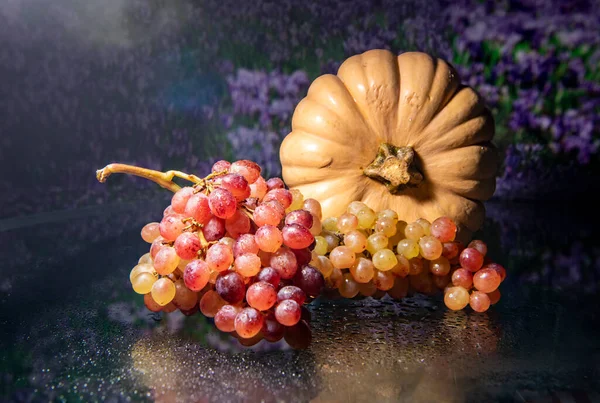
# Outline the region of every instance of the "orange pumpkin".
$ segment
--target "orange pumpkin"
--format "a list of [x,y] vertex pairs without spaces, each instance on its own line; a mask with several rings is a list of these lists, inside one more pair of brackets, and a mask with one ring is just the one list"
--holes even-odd
[[283,141],[280,151],[284,180],[290,187],[299,189],[306,197],[316,198],[321,202],[324,216],[339,216],[351,201],[360,200],[376,210],[391,208],[397,211],[403,220],[412,221],[421,217],[431,220],[441,216],[449,216],[458,223],[463,240],[482,225],[485,213],[483,202],[494,194],[498,155],[492,141],[495,121],[481,98],[473,89],[462,85],[456,71],[446,62],[423,53],[411,52],[397,56],[386,50],[372,50],[349,58],[341,65],[337,75],[321,75],[311,85],[306,96],[296,107],[292,121],[292,130]]

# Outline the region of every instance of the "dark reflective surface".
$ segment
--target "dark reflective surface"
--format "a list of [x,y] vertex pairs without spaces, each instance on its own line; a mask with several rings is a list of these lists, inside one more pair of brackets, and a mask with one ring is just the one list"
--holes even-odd
[[600,255],[595,231],[597,222],[587,206],[545,205],[488,205],[489,217],[480,237],[489,242],[491,256],[509,268],[509,278],[502,284],[502,300],[486,314],[448,311],[440,300],[416,296],[400,302],[368,299],[359,301],[319,300],[312,303],[312,343],[307,350],[295,351],[284,343],[271,344],[263,342],[246,349],[234,339],[219,333],[199,314],[189,318],[179,314],[159,315],[146,311],[141,298],[130,289],[127,273],[148,247],[138,236],[142,224],[156,218],[147,212],[161,212],[163,203],[154,201],[0,221],[0,306],[0,371],[1,399],[9,401],[81,400],[232,401],[313,401],[322,402],[371,401],[442,402],[535,401],[556,396],[584,396],[591,401],[600,393],[600,361],[598,289]]

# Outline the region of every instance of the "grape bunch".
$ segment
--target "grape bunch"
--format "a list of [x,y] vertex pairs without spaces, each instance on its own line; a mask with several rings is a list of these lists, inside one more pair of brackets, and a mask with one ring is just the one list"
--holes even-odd
[[[466,246],[455,240],[457,226],[449,217],[440,217],[432,222],[422,219],[409,223],[401,220],[394,210],[374,211],[362,202],[352,201],[341,216],[323,219],[320,203],[314,199],[305,199],[298,189],[287,189],[280,178],[263,178],[260,166],[248,159],[233,162],[219,161],[213,165],[211,174],[203,178],[177,171],[160,172],[122,164],[111,164],[96,173],[102,183],[111,173],[128,173],[147,178],[174,192],[170,205],[164,210],[162,221],[146,224],[141,231],[142,238],[151,245],[149,252],[143,255],[130,273],[130,281],[135,292],[142,294],[147,308],[154,312],[172,312],[178,309],[185,315],[201,314],[213,319],[217,328],[236,337],[242,345],[249,346],[263,339],[274,342],[284,338],[292,347],[301,348],[310,343],[310,312],[303,306],[324,292],[346,298],[361,296],[403,298],[416,292],[431,295],[444,291],[444,303],[451,310],[461,310],[469,304],[474,311],[483,312],[500,299],[499,285],[506,276],[506,269],[486,257],[487,245],[478,239]],[[172,180],[176,177],[192,182],[191,186],[181,187]]]
[[130,278],[134,291],[144,295],[145,306],[152,311],[172,312],[177,309],[188,316],[198,311],[207,317],[213,318],[217,328],[224,332],[232,333],[241,340],[256,342],[263,338],[274,343],[286,335],[286,340],[294,340],[298,336],[290,333],[306,333],[308,314],[304,304],[319,296],[324,285],[324,278],[318,270],[308,264],[312,257],[310,249],[314,242],[314,235],[321,233],[321,207],[318,201],[304,198],[298,190],[287,190],[280,178],[263,179],[258,164],[245,160],[230,163],[222,160],[214,164],[210,175],[202,179],[188,176],[195,184],[176,191],[160,222],[151,222],[141,229],[142,239],[151,244],[149,253],[144,254],[131,272]]
[[397,213],[392,210],[374,211],[362,202],[355,201],[349,204],[345,213],[338,217],[325,218],[322,223],[323,230],[316,238],[310,265],[315,267],[324,275],[327,289],[337,291],[343,298],[353,298],[358,295],[380,297],[386,294],[397,300],[415,292],[432,295],[443,289],[445,306],[453,310],[461,310],[469,304],[474,311],[483,312],[500,300],[499,284],[506,278],[506,269],[486,257],[488,247],[483,241],[474,240],[465,247],[461,242],[455,240],[457,226],[449,217],[441,217],[431,222],[422,218],[410,223],[400,220]]

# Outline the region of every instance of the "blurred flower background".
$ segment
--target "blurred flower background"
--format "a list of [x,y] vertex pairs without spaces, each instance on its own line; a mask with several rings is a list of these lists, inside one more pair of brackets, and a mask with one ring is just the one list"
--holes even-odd
[[9,0],[0,4],[0,108],[2,112],[0,146],[0,217],[11,217],[107,202],[157,196],[155,186],[133,178],[119,178],[108,187],[95,183],[94,170],[114,160],[160,169],[174,168],[204,174],[214,160],[224,158],[247,158],[259,161],[271,175],[279,174],[278,146],[289,131],[292,112],[314,78],[323,73],[334,73],[346,57],[375,48],[386,48],[398,53],[417,49],[448,60],[458,69],[464,82],[478,90],[492,109],[497,123],[497,141],[505,161],[498,175],[497,199],[542,199],[548,197],[570,197],[580,189],[595,185],[600,149],[600,12],[599,0],[522,1],[438,0],[427,2],[414,0],[304,1],[218,1],[154,3],[140,0],[110,0],[97,4],[72,0]]
[[[15,385],[24,395],[13,400],[27,401],[34,387],[44,388],[67,360],[53,360],[52,375],[46,365],[63,339],[62,325],[74,330],[65,337],[81,342],[77,365],[88,360],[88,350],[105,350],[101,342],[89,335],[88,322],[79,323],[80,317],[103,324],[108,336],[133,323],[143,329],[156,327],[123,275],[136,263],[129,258],[148,248],[138,237],[138,228],[159,216],[169,194],[150,182],[126,176],[111,178],[110,187],[96,182],[95,170],[115,160],[161,170],[174,169],[205,175],[215,160],[244,158],[258,161],[271,176],[280,174],[278,151],[281,140],[288,133],[295,105],[304,97],[311,81],[323,73],[335,73],[343,59],[370,49],[383,48],[394,52],[423,51],[453,63],[464,81],[483,95],[496,118],[496,142],[504,159],[497,180],[496,202],[487,203],[488,217],[480,236],[490,244],[490,254],[510,270],[504,306],[513,309],[517,303],[510,293],[524,292],[523,284],[542,285],[544,292],[567,291],[560,296],[593,305],[600,286],[600,255],[595,198],[576,205],[562,203],[600,189],[600,0],[355,0],[204,0],[152,1],[143,0],[1,0],[0,5],[0,243],[8,253],[0,254],[0,303],[17,319],[48,305],[52,313],[31,326],[55,335],[28,355],[17,349],[8,356],[15,367],[0,368],[0,383]],[[74,267],[66,277],[84,285],[85,297],[49,278]],[[65,325],[72,314],[63,305],[79,310],[83,298],[95,311],[108,313],[91,317],[86,310],[76,318],[77,325]],[[30,343],[27,331],[5,326],[16,333],[17,346],[27,353]],[[206,337],[208,345],[228,351],[227,341]],[[183,326],[176,317],[161,327],[178,330]],[[202,337],[210,331],[194,322],[190,326]],[[545,301],[546,295],[533,294],[528,301]],[[73,374],[82,371],[74,364]]]

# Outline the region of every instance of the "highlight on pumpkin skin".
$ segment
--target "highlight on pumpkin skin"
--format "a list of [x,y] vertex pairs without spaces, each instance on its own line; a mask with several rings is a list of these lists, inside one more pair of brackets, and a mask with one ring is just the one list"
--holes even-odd
[[[455,240],[457,225],[449,217],[441,217],[431,222],[423,218],[407,224],[394,209],[376,211],[358,200],[350,203],[339,217],[323,217],[320,202],[307,198],[297,189],[287,189],[279,178],[262,178],[260,167],[252,161],[242,160],[233,163],[219,160],[205,178],[178,171],[161,172],[122,164],[111,164],[96,172],[98,180],[104,182],[112,173],[124,173],[144,177],[174,192],[170,205],[164,210],[160,221],[146,224],[141,230],[141,238],[149,244],[149,251],[140,258],[129,275],[134,292],[143,295],[144,304],[150,311],[169,313],[179,309],[185,316],[200,313],[214,319],[218,330],[234,333],[243,346],[253,345],[264,339],[272,343],[283,338],[295,348],[306,347],[306,343],[299,343],[309,326],[303,305],[323,294],[347,298],[364,297],[401,299],[416,293],[432,295],[443,290],[445,303],[452,311],[470,306],[475,312],[483,312],[499,301],[498,285],[506,278],[506,270],[486,257],[488,245],[477,239],[466,246]],[[192,183],[182,188],[174,182],[175,177]]]

